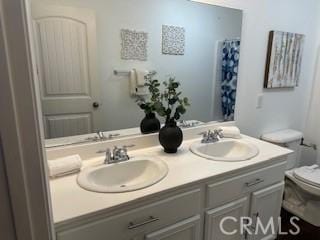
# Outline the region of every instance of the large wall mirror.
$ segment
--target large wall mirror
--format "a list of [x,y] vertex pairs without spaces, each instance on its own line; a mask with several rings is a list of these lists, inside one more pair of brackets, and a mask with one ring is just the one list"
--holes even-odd
[[33,31],[36,49],[37,65],[45,132],[48,145],[60,142],[57,140],[69,139],[100,131],[121,135],[132,134],[140,134],[139,125],[145,114],[136,103],[137,97],[145,96],[144,75],[156,71],[155,78],[161,82],[171,77],[180,82],[183,95],[188,97],[191,104],[183,118],[183,126],[188,127],[212,121],[234,121],[234,111],[236,98],[240,47],[241,43],[242,11],[185,0],[32,0]]

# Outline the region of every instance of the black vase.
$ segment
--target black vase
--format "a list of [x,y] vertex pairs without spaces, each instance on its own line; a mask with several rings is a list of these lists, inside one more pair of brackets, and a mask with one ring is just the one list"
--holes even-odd
[[141,121],[140,127],[141,131],[143,134],[147,134],[159,132],[160,128],[160,121],[156,118],[155,113],[148,113],[150,114],[146,114],[145,118]]
[[166,123],[164,127],[160,130],[159,135],[159,139],[160,143],[163,147],[165,152],[168,153],[176,153],[178,148],[181,146],[183,139],[183,134],[182,130],[178,127],[175,121],[171,122]]

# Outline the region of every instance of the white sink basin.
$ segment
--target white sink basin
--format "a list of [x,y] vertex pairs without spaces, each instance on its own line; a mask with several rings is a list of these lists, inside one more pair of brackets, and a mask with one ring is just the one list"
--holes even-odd
[[117,193],[133,191],[145,188],[157,183],[167,176],[168,171],[168,167],[166,163],[161,160],[156,159],[152,160],[145,158],[135,159],[120,163],[90,168],[86,169],[80,173],[77,180],[79,185],[83,188],[87,190],[95,192],[108,193]]
[[259,150],[256,146],[252,144],[242,140],[228,139],[224,139],[214,143],[210,143],[206,144],[200,143],[193,144],[190,149],[193,153],[199,156],[210,160],[219,161],[233,162],[238,161],[245,161],[251,159],[259,154]]

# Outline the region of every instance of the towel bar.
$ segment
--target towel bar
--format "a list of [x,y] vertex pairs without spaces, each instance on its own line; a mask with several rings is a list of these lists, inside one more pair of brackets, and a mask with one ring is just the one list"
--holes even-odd
[[[130,71],[126,70],[115,70],[113,71],[114,75],[129,75],[130,73]],[[148,71],[152,74],[156,74],[156,71]]]

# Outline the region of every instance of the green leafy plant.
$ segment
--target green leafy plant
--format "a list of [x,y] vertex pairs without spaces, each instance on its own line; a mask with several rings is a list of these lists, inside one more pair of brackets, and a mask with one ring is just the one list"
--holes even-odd
[[154,101],[154,106],[158,114],[166,119],[166,123],[171,123],[176,121],[179,120],[182,115],[186,113],[186,108],[190,105],[189,101],[187,97],[182,97],[182,92],[178,90],[180,86],[180,83],[175,80],[176,79],[172,77],[167,81],[163,82],[164,88],[165,86],[163,93],[161,93],[159,97],[158,95],[155,102]]
[[138,106],[144,111],[146,115],[156,112],[156,106],[159,101],[161,96],[159,88],[161,84],[160,84],[158,80],[154,79],[153,79],[156,73],[154,72],[152,72],[145,76],[146,81],[145,86],[148,87],[149,93],[150,91],[150,95],[148,98],[144,97],[138,97],[137,102]]

